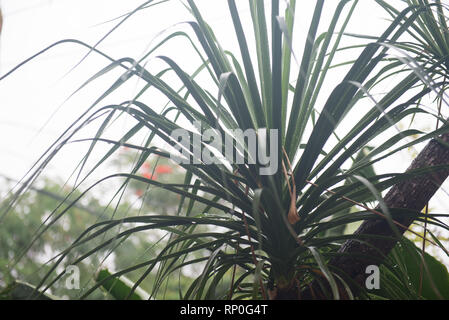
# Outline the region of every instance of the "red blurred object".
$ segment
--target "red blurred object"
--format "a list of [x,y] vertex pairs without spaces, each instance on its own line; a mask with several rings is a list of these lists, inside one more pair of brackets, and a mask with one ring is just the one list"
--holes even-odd
[[156,180],[157,178],[157,174],[153,175],[151,173],[147,172],[143,174],[143,178],[144,177],[151,180]]
[[172,167],[171,167],[167,165],[160,165],[156,167],[155,172],[158,174],[169,174],[173,172],[173,171]]

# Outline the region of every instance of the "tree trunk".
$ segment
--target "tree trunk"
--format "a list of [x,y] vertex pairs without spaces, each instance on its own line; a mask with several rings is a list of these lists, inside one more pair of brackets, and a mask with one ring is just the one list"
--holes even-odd
[[[364,243],[354,240],[347,240],[338,251],[343,255],[339,255],[330,261],[329,266],[336,270],[340,270],[352,279],[362,288],[365,284],[366,276],[365,272],[368,265],[378,265],[396,244],[398,240],[388,222],[385,218],[364,221],[354,234],[356,235],[367,236],[371,235],[388,237],[388,239],[382,239],[367,237]],[[443,169],[431,174],[421,175],[394,185],[385,196],[384,201],[388,208],[397,208],[413,210],[417,212],[421,211],[439,188],[449,174],[449,169]],[[407,172],[417,169],[449,164],[449,132],[436,139],[432,139],[413,161]],[[311,288],[301,293],[302,299],[325,299],[318,283],[312,283]],[[418,216],[405,215],[401,217],[395,216],[395,221],[408,228]],[[397,226],[398,232],[402,235],[406,230]],[[357,285],[353,289],[357,294]]]

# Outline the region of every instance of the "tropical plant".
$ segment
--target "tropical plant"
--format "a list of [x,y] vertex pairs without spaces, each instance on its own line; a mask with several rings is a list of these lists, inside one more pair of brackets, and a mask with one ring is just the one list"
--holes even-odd
[[[150,297],[154,297],[167,279],[190,266],[200,266],[201,270],[185,292],[180,290],[179,297],[185,299],[227,298],[231,299],[364,298],[423,298],[421,290],[410,291],[405,270],[399,275],[393,258],[384,260],[389,250],[373,256],[363,251],[350,251],[349,258],[383,263],[385,286],[379,294],[368,293],[361,280],[332,262],[333,257],[347,256],[343,242],[351,241],[370,247],[388,238],[391,249],[414,220],[448,229],[440,219],[446,214],[420,214],[422,207],[396,210],[386,205],[381,192],[413,178],[440,173],[449,166],[446,158],[437,166],[425,166],[400,174],[392,172],[375,174],[373,165],[387,167],[390,157],[400,151],[448,132],[447,124],[438,110],[421,108],[421,102],[429,95],[444,102],[446,52],[449,45],[443,5],[439,1],[409,0],[400,10],[383,1],[378,1],[393,17],[390,26],[379,35],[370,38],[345,32],[359,1],[338,0],[331,21],[320,21],[326,1],[317,0],[301,56],[294,53],[296,10],[302,5],[294,1],[248,1],[251,22],[243,24],[235,0],[227,0],[239,52],[225,51],[193,0],[187,0],[186,5],[194,19],[178,31],[163,33],[162,40],[137,61],[131,58],[113,59],[94,47],[75,41],[110,60],[110,64],[87,81],[82,88],[115,68],[123,68],[123,75],[63,134],[37,163],[24,182],[28,187],[63,145],[75,139],[77,132],[98,118],[104,119],[80,164],[79,179],[83,180],[124,145],[140,152],[131,172],[113,174],[99,181],[84,193],[97,185],[119,179],[123,182],[113,198],[119,198],[132,180],[148,185],[147,194],[150,198],[152,190],[159,189],[180,195],[180,202],[175,214],[147,214],[102,220],[88,228],[63,252],[35,290],[49,288],[64,273],[53,273],[73,249],[98,238],[102,243],[69,264],[78,263],[107,246],[117,247],[120,241],[146,230],[164,230],[170,239],[157,255],[102,278],[80,297],[85,298],[98,287],[119,276],[138,271],[140,275],[125,296],[129,297],[157,269]],[[202,63],[191,73],[167,56],[157,56],[167,67],[156,71],[145,69],[145,62],[158,48],[178,37],[185,38]],[[185,170],[184,182],[180,183],[161,182],[139,174],[139,170],[149,157],[172,159],[175,148],[190,160],[180,164]],[[270,175],[260,174],[267,163],[251,157],[254,142],[238,139],[238,131],[266,129],[267,150],[279,160],[279,170]],[[140,78],[144,84],[133,100],[97,108],[103,99],[132,78]],[[132,117],[136,124],[119,139],[109,139],[103,136],[108,125],[118,117]],[[347,233],[342,226],[374,222],[386,223],[385,234]],[[82,172],[95,147],[101,142],[112,145],[108,152],[83,177]],[[233,155],[243,155],[245,163],[237,163],[229,158],[220,158],[218,163],[207,164],[202,155],[222,153],[231,146]],[[164,95],[170,101],[162,108],[157,108],[144,98],[148,91]],[[426,117],[438,119],[437,129],[425,132],[412,126]],[[55,208],[51,222],[43,227],[39,237],[71,208]],[[327,75],[345,73],[342,80],[328,93]],[[341,44],[343,37],[356,37],[366,41],[361,45],[346,47]],[[116,27],[137,12],[155,4],[150,0],[121,18]],[[172,133],[179,129],[188,130],[188,140],[173,140]],[[147,138],[142,145],[133,142],[133,136],[144,133]],[[12,207],[26,186],[16,192],[8,207]],[[410,122],[410,128],[399,130],[398,123]],[[370,94],[376,88],[383,88],[381,96]],[[398,222],[398,217],[411,219],[408,225]],[[394,86],[384,86],[386,79],[394,79]],[[353,61],[347,58],[353,52],[360,54]],[[443,246],[435,236],[431,242]],[[208,139],[200,139],[207,129]],[[322,23],[326,30],[320,33]]]

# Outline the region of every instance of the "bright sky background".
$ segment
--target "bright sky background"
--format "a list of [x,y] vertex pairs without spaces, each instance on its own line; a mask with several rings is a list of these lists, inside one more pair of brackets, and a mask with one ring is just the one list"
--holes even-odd
[[[84,81],[107,65],[108,61],[93,53],[73,71],[67,73],[88,51],[75,44],[65,44],[54,48],[25,66],[0,83],[0,173],[19,180],[34,162],[59,134],[87,109],[90,105],[121,73],[113,72],[90,85],[61,105]],[[49,45],[61,39],[77,39],[93,45],[118,22],[102,23],[130,11],[141,4],[143,0],[0,0],[4,18],[3,32],[0,37],[0,76],[22,61]],[[123,57],[139,58],[147,50],[153,39],[159,32],[179,22],[191,20],[188,12],[178,0],[173,0],[137,14],[126,22],[98,47],[115,59]],[[196,0],[206,19],[211,25],[224,48],[236,51],[234,31],[231,24],[226,0]],[[351,33],[377,34],[384,29],[386,15],[373,0],[361,0],[356,13],[348,28]],[[86,144],[72,144],[65,148],[49,167],[47,173],[56,176],[67,177],[86,150]],[[294,48],[299,60],[315,1],[298,0],[296,25],[298,32],[294,38]],[[199,64],[188,64],[192,57],[191,51],[185,50],[185,43],[174,41],[156,54],[168,54],[189,70],[193,71]],[[132,81],[106,101],[118,103],[132,98],[136,93],[137,83]],[[404,171],[411,162],[407,153],[396,155],[390,166],[399,172]],[[323,28],[330,21],[336,1],[326,1]],[[236,1],[239,5],[243,2],[241,13],[242,20],[249,19],[247,1]],[[443,208],[448,196],[440,194],[434,205]],[[153,58],[147,66],[159,67]],[[86,136],[92,136],[92,131],[86,130]],[[154,105],[163,103],[155,100]]]
[[[82,83],[109,62],[94,53],[72,72],[66,75],[69,70],[83,57],[87,50],[75,44],[64,44],[54,48],[22,68],[0,83],[0,172],[17,179],[23,175],[54,139],[84,111],[102,91],[98,88],[106,89],[117,76],[117,72],[106,76],[85,89],[60,106]],[[91,1],[55,0],[1,0],[4,19],[4,26],[0,41],[0,74],[4,74],[20,62],[49,45],[61,39],[77,39],[93,45],[118,22],[100,24],[132,10],[143,2],[140,0],[95,0]],[[159,32],[179,22],[191,20],[188,12],[178,0],[174,0],[146,10],[129,19],[98,47],[114,58],[128,57],[139,58]],[[234,50],[235,40],[226,0],[198,0],[197,3],[208,21],[213,27],[224,48]],[[364,1],[359,7],[352,25],[363,25],[368,33],[376,33],[382,22],[383,12],[371,1]],[[298,12],[301,19],[297,19],[296,24],[299,31],[293,43],[298,44],[297,53],[301,50],[313,8],[314,1],[300,1]],[[183,51],[183,42],[175,45],[170,45],[156,54],[170,53],[179,64],[190,59],[189,51]],[[85,150],[85,145],[71,145],[61,157],[73,162],[72,156]],[[127,91],[122,91],[113,102],[121,102],[132,97],[136,90],[135,86],[129,86]],[[66,173],[68,162],[61,162],[67,165],[50,165],[49,170],[57,174],[62,172]],[[241,12],[242,20],[249,19],[248,7],[245,0]],[[328,23],[333,12],[333,5],[325,13],[323,24]],[[363,23],[369,16],[370,24]]]

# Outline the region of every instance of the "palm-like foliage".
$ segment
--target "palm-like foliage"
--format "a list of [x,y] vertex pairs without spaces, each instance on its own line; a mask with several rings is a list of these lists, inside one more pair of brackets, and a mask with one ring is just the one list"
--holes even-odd
[[[326,265],[341,243],[353,235],[343,233],[339,227],[377,217],[381,213],[372,209],[371,202],[382,201],[380,193],[410,175],[392,174],[375,175],[371,166],[387,161],[394,153],[448,131],[446,123],[437,112],[432,113],[419,108],[420,100],[433,91],[441,98],[441,90],[445,88],[446,62],[449,36],[445,33],[444,7],[438,1],[431,5],[425,1],[408,0],[409,7],[401,11],[382,1],[378,1],[393,17],[391,24],[379,37],[370,40],[350,66],[342,81],[328,94],[323,87],[327,74],[334,72],[335,56],[352,48],[342,48],[340,43],[358,1],[339,0],[331,22],[321,21],[322,10],[326,10],[324,0],[317,0],[297,71],[294,62],[296,58],[291,48],[295,40],[294,25],[298,3],[294,0],[286,1],[285,12],[280,11],[284,4],[274,0],[269,7],[264,1],[249,1],[253,30],[249,30],[241,21],[235,0],[227,0],[240,54],[224,50],[193,0],[186,1],[195,21],[186,23],[186,29],[170,33],[138,62],[128,58],[114,60],[92,47],[112,63],[87,81],[85,85],[115,68],[124,68],[124,73],[55,143],[40,160],[27,179],[28,186],[60,149],[86,124],[99,117],[105,118],[80,165],[79,180],[90,155],[98,143],[108,143],[113,146],[85,177],[124,145],[141,152],[131,173],[118,173],[98,181],[105,184],[110,179],[124,178],[123,186],[115,193],[118,198],[132,179],[147,183],[150,197],[152,188],[160,188],[181,195],[178,215],[146,215],[101,221],[87,229],[54,263],[54,270],[75,246],[103,237],[101,245],[70,263],[78,263],[106,246],[114,246],[135,233],[155,229],[166,230],[170,236],[169,241],[159,254],[142,263],[117,272],[117,276],[138,270],[142,273],[132,290],[157,270],[153,296],[157,295],[164,281],[184,267],[199,264],[203,270],[186,292],[180,292],[180,298],[295,298],[313,279],[330,288],[329,297],[338,298],[343,294],[351,297],[352,280]],[[169,146],[180,146],[169,136],[175,129],[188,128],[192,137],[197,137],[203,132],[193,125],[200,123],[202,130],[210,129],[223,139],[218,151],[224,152],[226,138],[235,140],[232,129],[278,129],[277,153],[280,169],[271,176],[260,175],[261,164],[237,164],[224,160],[219,164],[206,165],[197,156],[193,143],[188,147],[195,162],[180,165],[186,170],[184,183],[168,184],[141,177],[136,172],[151,155],[168,158],[173,150],[153,145],[157,136]],[[176,37],[186,37],[203,64],[191,75],[168,56],[158,56],[168,66],[157,74],[143,67],[143,63],[156,49]],[[141,78],[146,84],[134,100],[94,109],[107,96],[133,77]],[[412,128],[397,133],[392,129],[403,119],[422,116],[431,113],[443,125],[428,134]],[[137,123],[119,140],[108,140],[101,135],[116,116],[131,116]],[[141,97],[151,88],[161,93],[170,101],[160,113]],[[387,90],[378,101],[369,93],[372,88],[394,75],[398,83]],[[53,211],[52,222],[42,226],[41,234],[69,210],[71,206]],[[48,288],[59,277],[49,273],[37,287]],[[132,138],[144,131],[148,137],[143,145],[132,144]],[[408,51],[408,58],[387,56],[396,48]],[[166,76],[171,72],[183,83],[178,90]],[[139,10],[154,4],[148,1],[122,19],[126,19]],[[225,280],[230,288],[224,292],[216,289]],[[216,145],[202,141],[202,147],[212,151]],[[345,119],[355,116],[351,126],[341,126]],[[208,75],[204,84],[196,80],[199,73]],[[411,43],[399,41],[408,33],[413,36]],[[428,215],[429,222],[445,227],[443,223]],[[87,297],[95,288],[102,285],[101,280],[82,296]],[[407,138],[420,134],[418,139],[405,143]],[[326,32],[319,34],[319,25],[325,25]],[[250,41],[255,42],[255,52],[250,52]],[[234,154],[240,152],[240,147],[233,143]],[[13,199],[11,205],[24,190],[20,189]],[[243,145],[245,157],[250,146]],[[393,220],[385,209],[383,215]],[[430,14],[436,9],[438,18]],[[349,210],[357,204],[357,210]],[[383,143],[374,143],[381,138]]]

